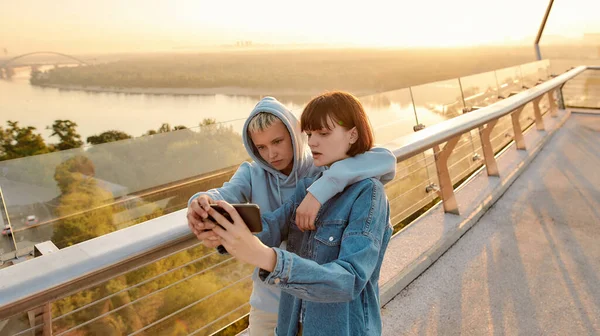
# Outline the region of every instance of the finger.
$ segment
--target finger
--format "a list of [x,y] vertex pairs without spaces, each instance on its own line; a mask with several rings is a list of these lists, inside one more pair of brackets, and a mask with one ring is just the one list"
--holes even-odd
[[243,224],[243,221],[236,209],[231,205],[228,203],[224,201],[219,201],[216,203],[228,212],[234,223],[239,222],[237,223],[242,222]]
[[207,211],[201,207],[197,200],[196,202],[191,202],[190,207],[190,208],[193,212],[195,216],[199,219],[208,217]]
[[217,241],[206,241],[206,240],[202,242],[203,245],[208,248],[213,249],[220,245],[222,245]]
[[300,225],[302,232],[306,231],[307,229],[306,218],[307,217],[302,214],[300,218]]
[[234,230],[234,225],[230,222],[222,215],[217,211],[211,207],[208,211],[208,213],[216,223],[221,225],[225,230]]
[[188,226],[190,230],[193,234],[197,236],[198,234],[198,232],[193,224],[188,221]]
[[218,240],[229,242],[233,240],[233,237],[230,232],[218,226],[217,226],[211,230],[221,239]]
[[199,197],[198,200],[199,205],[206,211],[210,208],[210,203],[208,198],[206,197]]
[[201,239],[203,245],[209,248],[215,248],[221,244],[218,236],[212,236],[210,237],[205,239]]
[[316,216],[311,214],[308,219],[308,226],[310,230],[316,230],[315,219],[316,221]]
[[[201,223],[201,221],[201,220],[194,215],[192,210],[189,210],[186,216],[188,220],[188,223],[193,225],[198,228],[200,226],[197,224]],[[199,224],[201,225],[203,224]]]
[[295,222],[297,227],[302,231],[301,226],[301,218],[302,218],[298,212],[296,212]]
[[205,240],[215,240],[215,237],[217,237],[216,233],[215,233],[212,230],[208,231],[202,231],[195,235],[200,240],[204,241]]
[[217,224],[212,221],[213,220],[207,219],[203,219],[205,220],[200,221],[197,227],[199,230],[200,231],[212,230]]

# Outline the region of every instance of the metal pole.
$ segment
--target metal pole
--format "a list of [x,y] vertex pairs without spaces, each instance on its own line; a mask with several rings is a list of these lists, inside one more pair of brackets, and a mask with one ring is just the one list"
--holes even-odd
[[0,199],[3,205],[4,209],[3,209],[9,226],[15,250],[15,258],[19,256],[18,255],[17,249],[18,250],[16,242],[15,235],[13,228],[11,224],[5,201],[2,190],[1,186],[0,189]]
[[543,32],[544,29],[553,4],[554,0],[550,0],[543,19],[539,29],[538,32],[534,45],[536,53],[537,60],[542,60],[541,53],[539,46],[539,43],[541,39]]

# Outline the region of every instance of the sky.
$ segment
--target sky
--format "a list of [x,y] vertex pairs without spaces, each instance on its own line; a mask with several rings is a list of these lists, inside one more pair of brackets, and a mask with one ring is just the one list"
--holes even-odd
[[[324,44],[332,46],[401,47],[446,47],[525,42],[532,44],[549,0],[370,0],[366,1],[310,0],[254,0],[250,1],[202,0],[0,0],[0,57],[4,48],[13,54],[44,50],[68,53],[107,52],[137,52],[181,50],[231,44],[241,40],[249,40],[256,44]],[[600,0],[556,0],[544,34],[580,38],[583,33],[600,32]]]

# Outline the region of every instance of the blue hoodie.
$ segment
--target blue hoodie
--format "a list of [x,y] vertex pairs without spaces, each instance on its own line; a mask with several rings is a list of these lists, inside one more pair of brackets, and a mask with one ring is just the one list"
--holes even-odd
[[[253,162],[243,162],[229,181],[219,188],[197,193],[190,198],[188,204],[200,195],[205,194],[215,200],[224,200],[230,203],[254,203],[259,205],[262,213],[271,212],[277,209],[294,194],[296,185],[299,180],[306,177],[313,177],[322,172],[322,177],[315,181],[307,190],[322,204],[351,184],[372,177],[378,177],[383,184],[390,181],[394,178],[396,161],[395,157],[389,150],[382,148],[374,148],[370,151],[335,163],[328,168],[314,166],[312,155],[308,146],[306,135],[301,132],[299,120],[282,104],[273,97],[265,97],[259,101],[246,121],[242,134],[245,147]],[[260,155],[247,131],[249,123],[255,115],[262,112],[271,113],[283,122],[291,135],[294,153],[293,169],[289,175],[284,174],[269,165]],[[280,291],[264,284],[258,278],[256,270],[253,275],[254,285],[250,303],[254,308],[273,313],[278,313]]]

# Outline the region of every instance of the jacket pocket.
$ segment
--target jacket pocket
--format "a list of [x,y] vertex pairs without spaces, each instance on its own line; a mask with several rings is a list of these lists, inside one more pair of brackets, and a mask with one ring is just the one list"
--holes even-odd
[[345,227],[343,224],[329,224],[318,227],[315,237],[314,256],[314,260],[320,264],[329,262],[338,258],[341,245],[341,242]]

